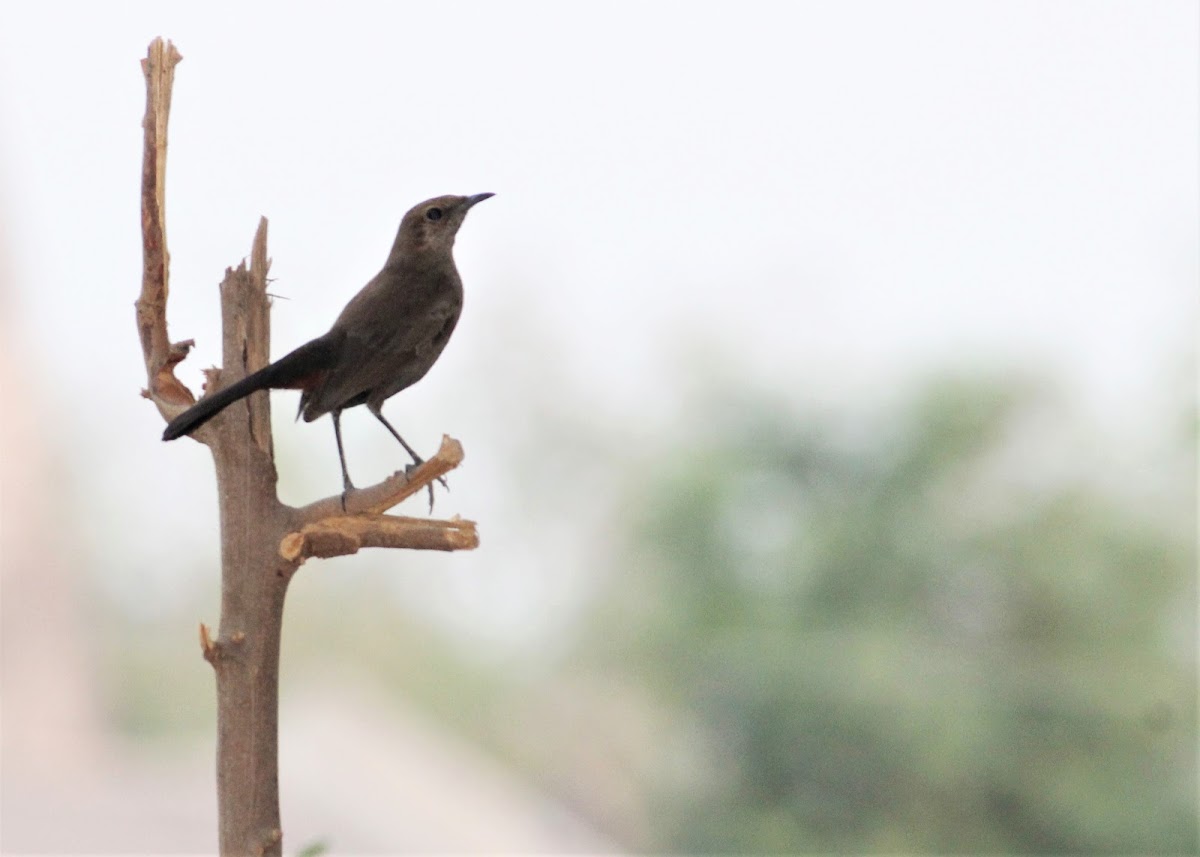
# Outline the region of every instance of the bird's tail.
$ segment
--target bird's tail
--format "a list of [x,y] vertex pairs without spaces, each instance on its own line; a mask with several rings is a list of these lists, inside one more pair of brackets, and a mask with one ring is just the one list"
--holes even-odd
[[170,422],[163,433],[163,441],[170,441],[194,431],[233,403],[260,390],[288,388],[293,389],[308,389],[318,381],[320,376],[331,368],[336,357],[336,342],[328,335],[311,341],[271,364],[222,389],[204,397],[193,406]]

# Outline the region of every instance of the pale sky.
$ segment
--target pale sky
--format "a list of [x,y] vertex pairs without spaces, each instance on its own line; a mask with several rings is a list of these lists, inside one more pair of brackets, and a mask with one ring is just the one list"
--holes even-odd
[[[830,2],[818,3],[341,4],[9,4],[0,33],[0,240],[22,352],[44,386],[48,441],[61,447],[81,504],[96,511],[94,538],[122,545],[112,568],[135,588],[172,578],[168,560],[180,546],[216,558],[212,468],[196,443],[160,444],[161,418],[136,393],[145,380],[131,310],[141,280],[138,195],[144,91],[138,63],[155,34],[172,38],[185,58],[177,71],[168,160],[167,225],[172,261],[171,336],[199,342],[179,375],[197,390],[200,369],[219,360],[217,282],[247,251],[259,215],[269,217],[274,278],[273,352],[278,356],[321,332],[383,261],[402,213],[419,200],[442,193],[497,193],[469,215],[456,252],[468,291],[464,318],[442,361],[421,384],[390,402],[386,413],[418,447],[432,451],[442,430],[461,437],[478,469],[463,468],[439,511],[492,521],[489,563],[562,565],[498,534],[510,499],[486,479],[523,420],[536,419],[523,390],[562,395],[609,420],[674,420],[695,344],[733,358],[733,371],[802,405],[886,395],[937,366],[1044,368],[1113,432],[1140,430],[1164,416],[1191,372],[1200,263],[1198,5],[1187,1]],[[294,503],[337,491],[337,459],[328,422],[293,425],[294,395],[273,396],[280,446],[312,463],[306,475],[281,474]],[[348,421],[348,456],[361,484],[400,466],[366,415]],[[439,596],[454,609],[481,560],[437,557],[459,577]],[[503,426],[475,398],[512,395]]]

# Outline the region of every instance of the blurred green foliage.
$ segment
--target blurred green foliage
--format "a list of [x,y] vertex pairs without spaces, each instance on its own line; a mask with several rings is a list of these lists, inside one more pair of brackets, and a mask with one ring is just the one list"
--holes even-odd
[[1178,449],[1177,494],[1157,508],[1104,488],[1062,460],[1087,458],[1085,446],[1041,441],[1061,428],[1055,404],[1033,387],[947,382],[933,385],[899,418],[822,425],[801,421],[770,402],[743,397],[711,402],[695,419],[708,430],[670,455],[630,512],[632,538],[610,578],[580,648],[581,669],[610,676],[657,716],[660,725],[639,768],[644,778],[643,819],[625,823],[645,848],[677,852],[1195,853],[1197,849],[1195,534],[1173,522],[1194,521],[1194,460],[1189,446]]
[[327,853],[329,849],[328,842],[318,839],[301,847],[296,853],[296,857],[319,857]]
[[[560,563],[602,568],[603,578],[583,602],[573,641],[556,640],[549,656],[472,662],[454,640],[406,613],[387,585],[392,577],[355,556],[324,565],[293,583],[283,657],[283,694],[317,665],[351,666],[425,708],[439,722],[496,754],[630,849],[676,853],[1197,853],[1196,509],[1194,413],[1158,460],[1121,470],[1094,427],[1074,424],[1060,398],[1037,384],[941,381],[890,409],[858,409],[834,418],[794,412],[770,394],[715,392],[691,409],[685,434],[647,462],[589,440],[583,428],[559,445],[541,423],[555,465],[542,481],[510,481],[549,508],[568,510],[577,485],[560,477],[598,466],[622,473],[599,547],[582,535],[560,540]],[[213,710],[210,672],[197,655],[193,605],[110,643],[114,717],[127,732],[150,738],[181,730],[210,739]]]

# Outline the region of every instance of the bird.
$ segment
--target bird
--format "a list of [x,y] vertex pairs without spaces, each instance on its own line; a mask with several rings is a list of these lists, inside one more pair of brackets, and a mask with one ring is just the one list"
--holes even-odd
[[333,422],[345,492],[355,490],[347,469],[340,425],[341,413],[362,404],[385,426],[418,465],[424,461],[382,414],[383,402],[423,378],[442,353],[459,320],[463,304],[463,286],[453,258],[454,240],[470,208],[495,194],[481,193],[469,196],[444,195],[421,202],[405,213],[383,268],[348,303],[326,333],[302,345],[280,359],[234,383],[210,393],[168,423],[162,437],[165,442],[190,434],[230,405],[255,392],[267,389],[299,389],[301,393],[297,417],[309,422],[329,413]]

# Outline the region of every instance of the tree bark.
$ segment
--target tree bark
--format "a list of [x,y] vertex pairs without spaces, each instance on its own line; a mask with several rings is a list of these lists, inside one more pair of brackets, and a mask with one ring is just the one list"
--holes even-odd
[[[278,680],[283,608],[288,583],[297,566],[281,557],[276,547],[290,528],[289,509],[277,500],[268,394],[264,390],[236,403],[215,419],[210,444],[217,478],[221,542],[221,613],[218,637],[204,651],[215,669],[218,704],[217,770],[220,854],[280,854],[282,837],[279,812],[278,763]],[[221,287],[224,368],[218,375],[223,387],[268,363],[269,329],[269,300],[267,296],[266,224],[263,220],[256,235],[249,270],[243,265],[227,272]]]

